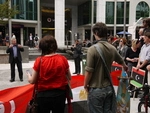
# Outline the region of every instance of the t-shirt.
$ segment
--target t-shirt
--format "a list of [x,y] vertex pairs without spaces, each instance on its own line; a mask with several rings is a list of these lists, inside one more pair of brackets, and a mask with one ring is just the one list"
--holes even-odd
[[35,37],[35,41],[38,41],[38,37],[36,35]]
[[[39,72],[39,64],[40,66],[40,73],[38,83],[38,91],[42,91],[56,89],[61,89],[65,90],[66,86],[68,82],[67,81],[66,75],[68,71],[69,67],[68,61],[67,60],[64,56],[57,54],[56,54],[52,56],[44,56],[41,58],[42,57],[38,57],[35,61],[33,68],[35,71]],[[40,63],[41,60],[41,65]]]
[[[139,58],[140,50],[141,49],[136,49],[138,50],[134,52],[131,48],[131,47],[127,49],[125,60],[127,57],[131,59],[135,58]],[[126,61],[132,63],[134,67],[135,66],[137,65],[137,62]]]
[[[107,73],[105,67],[101,58],[98,52],[94,46],[92,46],[88,49],[87,54],[87,64],[85,68],[85,70],[92,73],[92,76],[89,82],[89,86],[91,87],[98,88],[106,87],[106,86],[110,85],[109,79],[107,77]],[[98,44],[100,47],[102,51],[103,55],[103,56],[106,60],[104,61],[106,61],[106,65],[108,66],[109,71],[111,71],[111,66],[113,61],[115,61],[119,63],[119,64],[123,64],[124,62],[122,58],[117,51],[116,48],[107,42],[105,41],[102,41],[98,42]]]

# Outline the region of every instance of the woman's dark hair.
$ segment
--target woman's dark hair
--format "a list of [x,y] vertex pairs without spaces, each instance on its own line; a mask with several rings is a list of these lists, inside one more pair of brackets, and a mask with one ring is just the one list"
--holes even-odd
[[107,28],[106,24],[102,23],[103,22],[99,22],[95,24],[92,29],[93,33],[97,35],[98,37],[103,38],[107,38]]
[[45,35],[40,41],[39,45],[39,49],[42,50],[42,55],[45,55],[56,52],[56,51],[58,48],[57,43],[55,39],[52,35]]

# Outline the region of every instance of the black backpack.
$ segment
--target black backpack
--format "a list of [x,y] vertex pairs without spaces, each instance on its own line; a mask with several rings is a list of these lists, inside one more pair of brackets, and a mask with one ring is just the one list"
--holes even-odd
[[35,40],[36,41],[38,41],[38,37],[36,35]]

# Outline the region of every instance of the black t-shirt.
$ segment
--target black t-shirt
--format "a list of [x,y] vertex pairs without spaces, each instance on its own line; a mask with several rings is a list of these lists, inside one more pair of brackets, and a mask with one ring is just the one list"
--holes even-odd
[[[135,52],[131,49],[131,47],[127,49],[125,60],[127,57],[131,59],[135,58],[139,58],[140,49],[136,49],[138,50]],[[137,64],[137,62],[126,61],[132,63],[134,63],[132,64],[136,66]]]

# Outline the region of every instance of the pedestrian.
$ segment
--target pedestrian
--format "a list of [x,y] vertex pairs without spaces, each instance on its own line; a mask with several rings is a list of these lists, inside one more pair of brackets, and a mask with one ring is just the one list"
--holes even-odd
[[8,32],[5,37],[6,42],[6,46],[9,46],[9,37]]
[[9,60],[11,72],[11,77],[10,82],[14,82],[15,80],[15,64],[17,64],[18,72],[19,72],[19,76],[21,83],[23,81],[23,77],[22,64],[22,57],[20,52],[23,52],[24,50],[23,46],[19,44],[17,44],[16,38],[11,38],[11,43],[6,51],[6,53],[9,53]]
[[71,48],[72,52],[73,50],[73,55],[75,66],[75,72],[72,74],[76,74],[79,75],[81,71],[81,64],[80,63],[82,55],[82,45],[79,41],[78,38],[75,42],[75,43]]
[[[85,74],[84,87],[85,89],[88,93],[88,99],[87,101],[90,112],[91,113],[117,113],[115,112],[117,108],[115,100],[116,100],[114,89],[111,83],[110,82],[110,75],[107,74],[107,72],[109,73],[111,70],[111,66],[113,62],[114,61],[122,65],[125,71],[127,70],[127,67],[123,59],[119,54],[116,49],[113,45],[107,42],[107,28],[105,24],[101,22],[99,22],[95,24],[92,29],[94,36],[96,40],[96,44],[92,45],[88,50],[87,53],[87,60],[85,70]],[[101,57],[97,50],[96,50],[95,46],[98,46],[99,49],[101,49],[103,57],[108,68],[109,72],[105,69],[107,68],[105,67]]]
[[[34,64],[32,73],[27,73],[29,83],[34,84],[37,82],[38,82],[38,87],[37,92],[38,90],[37,99],[38,109],[38,113],[50,113],[51,110],[54,113],[64,113],[65,108],[66,92],[66,87],[68,83],[71,79],[71,76],[69,66],[67,59],[63,56],[59,54],[56,53],[57,48],[57,43],[54,37],[50,35],[45,35],[40,41],[39,45],[39,49],[41,49],[42,53],[42,55],[36,59]],[[68,77],[68,81],[67,79]]]
[[144,83],[147,83],[147,69],[146,68],[148,64],[149,66],[150,62],[150,32],[145,32],[144,35],[144,39],[143,37],[144,41],[144,44],[141,49],[139,56],[138,64],[137,64],[136,68],[138,69],[142,69],[146,71],[145,76]]
[[33,36],[31,32],[28,38],[29,43],[29,47],[32,48],[33,46],[34,37]]
[[37,35],[36,33],[34,39],[35,47],[38,47],[39,41],[39,37]]

